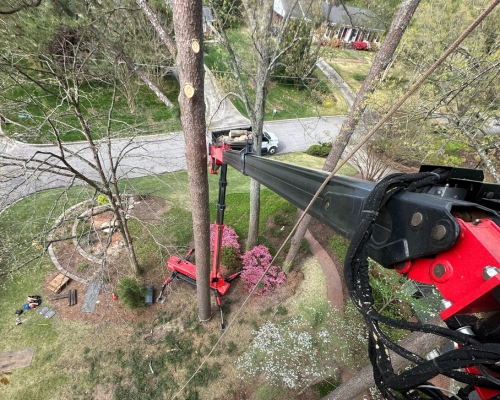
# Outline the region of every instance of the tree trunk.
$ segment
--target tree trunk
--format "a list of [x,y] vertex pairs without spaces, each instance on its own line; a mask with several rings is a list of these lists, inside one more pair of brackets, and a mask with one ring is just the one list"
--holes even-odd
[[174,8],[174,29],[178,46],[177,53],[177,64],[179,72],[179,79],[181,91],[179,95],[181,118],[185,140],[185,151],[191,200],[194,240],[196,251],[197,294],[200,321],[210,320],[211,315],[209,277],[210,271],[209,199],[208,193],[206,127],[205,120],[203,49],[202,12],[202,0],[192,0],[190,1],[176,1]]
[[476,141],[472,140],[472,144],[474,148],[475,148],[481,159],[485,165],[488,171],[493,177],[497,183],[500,183],[500,175],[492,161],[488,155],[486,150],[475,142]]
[[290,249],[285,259],[283,266],[283,271],[287,274],[289,273],[293,264],[294,259],[298,253],[300,246],[305,235],[312,218],[313,217],[308,214],[303,217],[303,218],[300,224],[298,225],[296,230],[290,241]]
[[[373,369],[372,365],[367,365],[347,381],[343,383],[332,392],[321,399],[324,400],[342,400],[354,398],[375,385],[373,377]],[[444,344],[450,340],[443,337],[430,334],[424,334],[420,332],[414,332],[398,343],[403,347],[414,353],[424,356],[431,351],[444,345]],[[408,360],[390,351],[393,368],[396,374],[411,364]],[[446,326],[439,317],[435,317],[428,323],[444,327]]]
[[[253,130],[254,148],[257,154],[261,154],[262,137],[267,95],[267,87],[270,77],[272,57],[273,53],[271,35],[271,29],[273,6],[273,2],[269,0],[263,2],[261,13],[257,13],[249,18],[250,22],[251,28],[255,35],[254,44],[258,51],[257,71],[255,81],[255,100],[253,110],[249,114]],[[252,178],[250,186],[250,216],[247,244],[247,249],[251,249],[257,245],[260,220],[260,184]]]
[[[364,102],[367,95],[373,91],[374,84],[379,76],[391,61],[395,51],[412,17],[421,0],[403,0],[399,9],[394,18],[387,36],[375,58],[367,76],[360,89],[350,112],[347,118],[342,125],[338,136],[323,166],[323,170],[330,172],[334,170],[357,126],[365,110]],[[301,222],[294,235],[291,246],[285,261],[285,267],[289,267],[298,253],[300,245],[308,226],[310,219],[304,218]]]
[[246,249],[249,250],[253,249],[257,244],[258,240],[258,236],[260,219],[260,185],[258,181],[251,179],[250,184],[250,202],[249,221],[249,225],[248,236],[246,244]]
[[118,225],[118,229],[122,237],[129,259],[131,265],[136,275],[139,271],[139,267],[133,245],[133,241],[128,228],[128,221],[125,216],[125,211],[121,203],[121,198],[118,191],[116,195],[111,194],[108,197],[111,206],[113,210],[113,214],[117,221],[119,221]]
[[328,171],[333,171],[355,130],[365,110],[366,106],[363,104],[367,95],[373,91],[373,84],[377,81],[377,77],[382,74],[391,61],[398,45],[410,21],[421,0],[403,0],[403,1],[392,23],[386,38],[376,56],[366,78],[357,94],[354,104],[347,118],[344,122],[334,145],[325,162],[323,170]]
[[[135,252],[130,234],[128,228],[127,220],[125,218],[125,213],[121,203],[118,188],[115,197],[109,180],[104,171],[103,165],[100,158],[98,148],[92,138],[88,122],[84,117],[77,98],[73,97],[71,92],[67,90],[67,94],[70,99],[76,115],[93,156],[95,165],[95,169],[99,176],[102,186],[101,192],[105,193],[110,201],[110,204],[113,210],[114,216],[120,220],[119,229],[125,244],[131,266],[135,274],[139,273],[139,268]],[[116,171],[117,165],[110,159],[110,166],[113,176],[113,180],[116,181]],[[111,155],[110,143],[110,139],[108,136],[108,154]],[[111,120],[112,108],[108,117],[108,125]]]

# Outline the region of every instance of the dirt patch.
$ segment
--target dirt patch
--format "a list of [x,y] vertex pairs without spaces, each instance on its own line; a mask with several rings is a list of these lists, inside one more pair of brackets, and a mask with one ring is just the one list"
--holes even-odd
[[[89,204],[76,208],[70,216],[54,230],[53,237],[59,239],[53,243],[54,254],[60,265],[71,274],[86,280],[103,279],[102,275],[106,270],[106,278],[109,283],[116,284],[117,274],[121,270],[120,266],[128,262],[122,238],[116,227],[116,222],[113,218],[112,212],[104,207],[93,207]],[[152,196],[141,197],[135,196],[127,198],[127,211],[130,216],[136,218],[144,223],[153,225],[161,223],[161,216],[171,208],[163,198]]]
[[148,339],[155,343],[159,341],[165,337],[167,333],[172,331],[176,331],[181,334],[184,330],[181,319],[177,319],[171,322],[153,327],[149,332],[142,335],[141,337],[144,341]]
[[[67,298],[56,300],[52,300],[56,294],[45,288],[42,298],[50,302],[50,307],[56,311],[56,315],[60,318],[76,321],[83,321],[88,323],[113,322],[148,321],[153,319],[159,313],[159,307],[156,307],[156,303],[149,307],[142,308],[138,311],[131,310],[119,301],[113,300],[113,295],[114,289],[112,285],[108,284],[103,285],[96,304],[94,313],[83,313],[81,310],[88,286],[73,280],[70,280],[66,287],[59,293],[63,294],[67,293],[71,290],[77,290],[77,304],[69,307]],[[54,272],[45,277],[46,284],[53,278]]]
[[130,197],[133,199],[133,203],[129,209],[130,214],[137,218],[146,223],[153,224],[158,224],[162,222],[162,215],[169,211],[171,207],[164,199],[156,196],[146,195],[141,196],[136,196]]
[[[56,294],[46,288],[43,294],[58,315],[67,319],[89,322],[118,321],[148,321],[155,317],[159,311],[156,303],[149,307],[141,309],[140,313],[130,310],[119,301],[113,299],[119,277],[127,275],[129,271],[129,262],[120,233],[116,229],[109,231],[116,224],[112,217],[112,212],[102,207],[94,207],[89,204],[85,204],[75,209],[54,231],[53,238],[67,238],[53,243],[54,254],[59,264],[68,272],[86,281],[99,280],[103,282],[94,313],[80,313],[88,285],[72,279],[61,292],[62,295],[70,290],[77,290],[77,306],[68,306],[68,299],[51,300]],[[162,222],[162,215],[169,210],[170,206],[163,198],[152,196],[136,196],[127,198],[127,212],[131,217],[139,219],[145,224],[154,225]],[[142,284],[153,284],[157,293],[167,274],[166,267],[160,266],[152,270],[145,271],[141,276]],[[58,273],[54,271],[45,277],[45,286]]]
[[106,384],[98,384],[95,388],[93,399],[96,400],[112,400],[114,397],[114,389],[113,385],[109,384],[105,385]]

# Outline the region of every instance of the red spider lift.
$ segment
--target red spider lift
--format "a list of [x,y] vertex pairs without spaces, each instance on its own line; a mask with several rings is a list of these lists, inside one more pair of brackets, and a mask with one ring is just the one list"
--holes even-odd
[[[422,184],[418,190],[400,190],[386,189],[381,208],[373,209],[374,202],[383,185],[335,175],[323,189],[307,212],[355,244],[363,241],[363,255],[416,281],[434,285],[443,297],[440,316],[447,326],[443,331],[432,325],[407,324],[405,329],[440,334],[460,344],[459,348],[429,360],[402,351],[398,353],[418,364],[418,372],[409,371],[398,375],[392,373],[383,353],[371,359],[378,376],[377,385],[381,390],[403,390],[404,399],[421,399],[415,390],[437,399],[447,398],[436,388],[429,391],[422,376],[428,374],[429,378],[441,373],[465,383],[468,393],[460,393],[461,398],[500,399],[500,185],[483,182],[484,176],[481,170],[449,167],[421,166],[419,174],[395,174],[380,183],[422,179],[433,184]],[[304,211],[326,177],[327,173],[256,156],[250,146],[238,153],[225,146],[211,146],[210,152],[212,169],[228,164],[240,172],[253,178]],[[370,237],[359,228],[368,220],[372,225]],[[361,281],[354,279],[354,292],[362,286]],[[397,188],[399,183],[390,183],[388,187]],[[354,257],[348,261],[356,263],[358,259]],[[374,314],[366,313],[365,320]],[[378,346],[372,346],[375,353]],[[381,336],[371,336],[376,340]]]
[[[405,399],[423,399],[417,392],[434,399],[449,398],[426,381],[439,374],[443,374],[466,384],[467,393],[462,392],[458,398],[500,399],[500,185],[484,183],[483,171],[450,167],[422,166],[419,174],[394,174],[377,183],[339,176],[332,177],[307,212],[352,242],[344,268],[351,297],[364,298],[357,303],[370,332],[371,359],[378,388],[395,400],[394,391],[402,393]],[[304,211],[327,177],[328,173],[256,156],[249,142],[244,150],[236,152],[227,145],[210,147],[211,173],[221,170],[217,208],[217,225],[213,265],[209,284],[214,293],[222,316],[220,297],[226,293],[234,276],[225,278],[219,272],[224,213],[227,164],[256,180]],[[359,271],[369,269],[367,257],[416,281],[434,285],[443,296],[441,318],[448,328],[396,320],[385,317],[369,306],[366,289],[367,275],[360,275]],[[384,324],[443,336],[459,344],[458,348],[428,360],[390,342],[378,326],[379,321]],[[191,250],[186,258],[172,257],[167,264],[172,273],[161,290],[176,277],[196,285],[196,267],[188,261]],[[417,365],[410,370],[399,374],[393,374],[388,347]]]
[[[213,290],[221,318],[221,328],[224,329],[225,325],[222,308],[221,296],[225,295],[229,289],[231,281],[239,276],[240,272],[225,277],[221,275],[220,270],[221,254],[224,225],[225,198],[227,182],[227,164],[222,164],[220,169],[218,201],[216,205],[217,211],[212,268],[210,275],[210,288]],[[184,281],[196,287],[196,265],[189,261],[195,249],[190,249],[185,258],[181,258],[177,256],[171,256],[167,262],[167,266],[171,273],[169,277],[164,282],[162,286],[156,302],[162,302],[166,299],[162,294],[167,285],[171,283],[176,278]],[[217,174],[219,168],[212,166],[211,171],[212,174]]]

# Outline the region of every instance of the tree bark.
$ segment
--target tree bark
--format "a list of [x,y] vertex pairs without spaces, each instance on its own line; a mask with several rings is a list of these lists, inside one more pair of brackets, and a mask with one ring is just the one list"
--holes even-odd
[[354,132],[365,110],[366,106],[363,104],[367,95],[372,92],[377,78],[385,69],[392,59],[396,49],[410,21],[421,0],[404,0],[395,16],[385,40],[377,54],[366,78],[357,94],[354,104],[347,118],[344,122],[334,145],[325,162],[323,170],[330,171],[334,169]]
[[210,271],[209,199],[208,193],[206,127],[205,118],[204,85],[202,12],[202,0],[192,0],[190,1],[176,1],[174,8],[174,29],[178,46],[177,51],[177,64],[179,72],[179,79],[181,91],[179,95],[181,118],[185,140],[185,151],[192,211],[194,238],[196,253],[197,292],[200,321],[210,320],[211,315],[209,277]]
[[[342,384],[326,396],[321,400],[342,400],[354,398],[375,385],[373,377],[373,369],[372,365],[367,365],[346,382]],[[431,351],[444,345],[449,340],[440,336],[429,334],[424,334],[420,332],[414,332],[398,343],[403,347],[414,353],[424,356]],[[411,364],[408,360],[390,351],[393,368],[395,373],[399,372]],[[446,326],[439,317],[435,317],[428,323],[444,327]]]
[[289,273],[293,264],[293,261],[298,252],[303,239],[307,231],[309,225],[313,217],[308,214],[303,217],[303,218],[300,224],[298,225],[296,230],[290,241],[290,249],[285,259],[283,266],[283,271],[287,274]]
[[247,237],[246,248],[247,250],[251,250],[257,245],[260,220],[260,183],[252,178],[250,184],[250,201],[249,220],[248,239]]
[[[393,20],[389,31],[380,49],[375,58],[367,76],[356,96],[354,103],[348,116],[342,125],[338,136],[323,166],[323,170],[329,172],[333,171],[341,157],[361,118],[365,110],[364,102],[368,94],[372,92],[377,78],[385,69],[391,61],[395,51],[410,21],[421,0],[403,0],[399,9]],[[304,218],[299,225],[294,235],[290,249],[286,257],[284,267],[290,267],[298,252],[299,248],[311,218]]]

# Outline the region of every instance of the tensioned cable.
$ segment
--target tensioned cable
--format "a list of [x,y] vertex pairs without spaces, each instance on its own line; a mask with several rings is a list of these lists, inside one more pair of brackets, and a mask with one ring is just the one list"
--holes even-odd
[[224,337],[233,324],[237,319],[253,294],[257,287],[261,282],[297,228],[317,198],[332,178],[347,162],[379,129],[423,83],[444,61],[462,42],[493,10],[500,2],[500,0],[494,0],[460,36],[450,46],[406,93],[381,119],[371,130],[336,167],[328,176],[317,191],[291,231],[279,249],[269,265],[256,283],[253,289],[247,296],[215,344],[192,375],[171,399],[175,399],[186,387],[207,361]]

